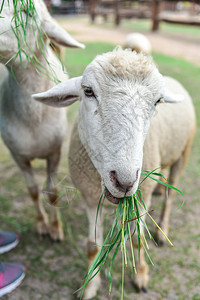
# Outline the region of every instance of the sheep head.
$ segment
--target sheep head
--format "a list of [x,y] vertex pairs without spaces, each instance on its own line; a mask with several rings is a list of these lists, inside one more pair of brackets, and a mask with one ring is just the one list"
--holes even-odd
[[163,99],[167,102],[178,102],[182,100],[182,95],[174,95],[165,89],[163,78],[156,67],[151,58],[128,50],[117,49],[113,51],[96,57],[94,60],[85,70],[82,77],[74,78],[60,84],[49,91],[40,94],[32,95],[35,99],[49,105],[58,106],[65,106],[69,105],[80,98],[79,114],[78,121],[78,128],[80,139],[95,167],[101,176],[103,189],[107,188],[107,198],[114,203],[118,203],[120,198],[125,195],[129,196],[135,193],[138,187],[141,172],[143,157],[143,145],[150,125],[151,119],[155,112],[157,103]]
[[[13,6],[13,1],[5,0],[1,14],[0,23],[0,62],[6,63],[12,59],[12,64],[18,65],[22,63],[24,67],[27,63],[27,54],[31,59],[34,55],[37,56],[42,51],[46,52],[46,45],[47,37],[53,42],[68,47],[77,47],[84,48],[84,45],[78,42],[74,39],[61,27],[58,24],[50,15],[45,5],[42,0],[29,1],[25,1],[23,5],[21,1],[16,2],[17,7]],[[19,23],[15,23],[14,15],[18,14],[20,19]]]

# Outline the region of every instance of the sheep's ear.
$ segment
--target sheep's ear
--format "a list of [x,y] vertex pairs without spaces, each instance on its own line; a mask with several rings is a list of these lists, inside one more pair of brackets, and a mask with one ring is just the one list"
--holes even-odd
[[163,97],[166,103],[178,103],[183,101],[184,100],[184,96],[182,94],[178,94],[170,92],[168,89],[165,89],[165,91]]
[[82,77],[83,76],[70,79],[59,84],[49,90],[48,91],[32,95],[33,98],[38,101],[43,103],[44,104],[55,107],[64,107],[68,106],[72,104],[79,99],[81,84]]
[[52,18],[48,18],[42,21],[44,22],[42,23],[44,32],[45,32],[50,39],[51,40],[56,43],[63,46],[67,47],[78,48],[85,48],[85,45],[77,41]]

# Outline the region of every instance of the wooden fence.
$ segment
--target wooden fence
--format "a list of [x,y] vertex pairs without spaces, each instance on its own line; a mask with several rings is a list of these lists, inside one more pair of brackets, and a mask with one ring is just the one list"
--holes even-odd
[[[152,19],[152,30],[154,31],[159,29],[160,22],[164,22],[187,25],[200,26],[200,1],[198,0],[182,1],[184,0],[170,0],[166,1],[160,0],[89,0],[89,12],[92,22],[95,22],[96,17],[99,15],[103,16],[104,20],[106,21],[108,17],[113,17],[115,25],[119,25],[122,19],[126,18],[131,18]],[[184,10],[184,6],[187,8]]]

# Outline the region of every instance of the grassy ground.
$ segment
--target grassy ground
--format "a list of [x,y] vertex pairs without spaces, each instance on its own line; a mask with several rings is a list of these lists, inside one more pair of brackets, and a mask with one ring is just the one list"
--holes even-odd
[[[40,241],[35,231],[35,211],[29,198],[23,178],[16,167],[2,141],[0,141],[0,226],[2,230],[15,231],[21,235],[20,245],[13,251],[0,257],[2,261],[18,261],[27,266],[26,277],[21,287],[10,295],[1,299],[8,300],[44,300],[48,299],[57,300],[75,299],[74,291],[80,286],[81,280],[86,271],[87,260],[86,255],[87,220],[83,205],[79,194],[72,189],[67,166],[67,142],[65,143],[62,160],[58,176],[60,180],[66,176],[65,180],[59,187],[61,195],[61,210],[65,233],[65,242],[54,245],[48,238]],[[198,129],[187,170],[181,180],[180,187],[185,195],[184,199],[178,197],[173,206],[170,238],[174,244],[173,248],[167,245],[162,248],[157,248],[150,242],[150,254],[155,266],[150,265],[149,294],[137,294],[132,286],[130,272],[126,271],[125,294],[124,299],[150,300],[184,300],[188,299],[195,300],[200,300],[200,262],[199,202],[200,170],[199,172],[200,158],[199,151],[200,135]],[[200,114],[199,89],[200,77],[200,72],[198,67],[182,60],[170,58],[166,56],[154,53],[154,58],[159,67],[160,71],[164,74],[173,76],[182,82],[192,95],[198,117]],[[89,43],[86,51],[78,50],[67,50],[64,57],[70,76],[80,75],[87,64],[98,54],[112,49],[113,45],[101,43]],[[117,256],[113,274],[114,274],[112,300],[120,299],[121,273],[121,259]],[[38,181],[42,190],[45,184],[45,163],[37,160],[34,164]],[[106,269],[104,267],[102,288],[95,300],[107,299],[108,289],[108,281],[106,277]],[[154,218],[158,220],[161,203],[161,198],[154,198],[152,205],[154,212]],[[73,105],[67,112],[71,125],[77,113],[77,105]],[[105,218],[105,228],[109,225],[109,214]],[[45,198],[42,198],[47,211],[49,206]],[[185,204],[180,208],[183,199]],[[198,119],[197,125],[199,129],[200,124]],[[153,232],[153,226],[149,223]]]

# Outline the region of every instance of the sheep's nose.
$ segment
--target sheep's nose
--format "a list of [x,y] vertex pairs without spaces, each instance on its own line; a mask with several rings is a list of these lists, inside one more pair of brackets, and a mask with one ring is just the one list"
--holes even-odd
[[137,169],[135,178],[133,179],[135,180],[127,180],[119,179],[119,177],[116,171],[115,170],[111,171],[110,172],[110,176],[111,180],[113,183],[113,184],[119,191],[124,192],[126,193],[130,191],[134,184],[137,180],[138,179],[139,169]]

